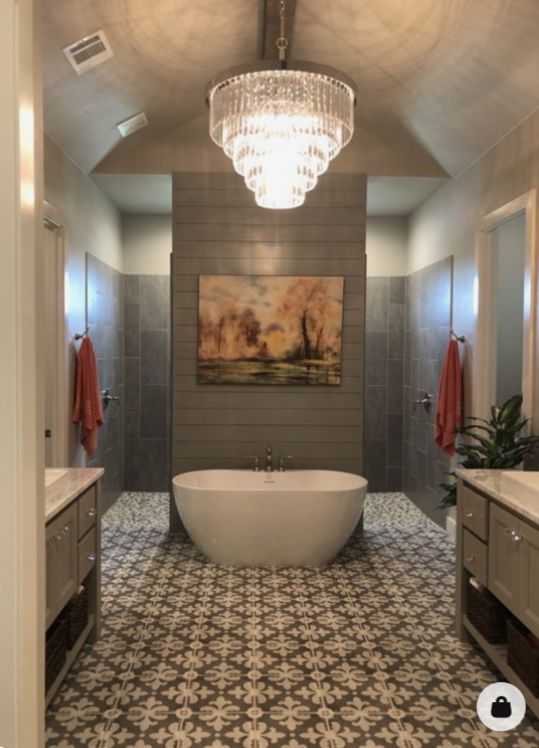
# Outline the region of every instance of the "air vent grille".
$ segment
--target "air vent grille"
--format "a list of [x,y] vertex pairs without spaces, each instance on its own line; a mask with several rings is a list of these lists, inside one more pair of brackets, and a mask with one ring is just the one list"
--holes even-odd
[[62,49],[74,69],[79,75],[111,58],[113,53],[109,43],[102,29]]

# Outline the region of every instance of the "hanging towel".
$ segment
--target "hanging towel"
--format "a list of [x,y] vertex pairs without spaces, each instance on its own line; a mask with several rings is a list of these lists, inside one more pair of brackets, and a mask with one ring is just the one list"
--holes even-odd
[[80,442],[88,454],[93,454],[97,448],[97,441],[98,429],[104,421],[100,393],[100,388],[95,353],[91,340],[87,336],[82,342],[78,355],[77,362],[75,404],[72,416],[72,422],[81,424],[80,433]]
[[447,349],[440,378],[437,402],[435,438],[436,443],[450,456],[455,455],[455,444],[456,436],[455,431],[462,426],[463,397],[462,388],[462,373],[457,340],[450,340]]

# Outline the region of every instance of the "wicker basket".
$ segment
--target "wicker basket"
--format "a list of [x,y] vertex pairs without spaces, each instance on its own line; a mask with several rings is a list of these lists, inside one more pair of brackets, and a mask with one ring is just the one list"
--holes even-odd
[[524,683],[536,697],[539,696],[539,648],[532,643],[528,637],[528,631],[522,624],[509,620],[507,626],[507,639],[508,643],[507,656],[507,660],[509,665],[522,680]]
[[478,589],[470,583],[467,584],[467,615],[469,620],[484,638],[490,643],[500,643],[507,641],[507,629],[506,622],[509,616],[507,609],[486,589]]
[[66,625],[65,620],[59,618],[51,627],[47,633],[46,642],[45,684],[46,692],[48,692],[62,668],[65,662],[67,650],[66,633]]
[[68,649],[73,648],[88,622],[88,592],[85,586],[81,586],[78,592],[74,594],[61,616],[65,620],[66,626],[66,636]]

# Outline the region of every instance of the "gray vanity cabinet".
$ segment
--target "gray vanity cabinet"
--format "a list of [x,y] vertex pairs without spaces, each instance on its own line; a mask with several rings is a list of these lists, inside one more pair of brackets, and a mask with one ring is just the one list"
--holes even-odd
[[[99,468],[70,469],[63,483],[59,480],[56,488],[52,493],[52,510],[46,511],[45,537],[46,541],[46,630],[51,627],[84,583],[86,594],[73,600],[74,604],[79,600],[87,601],[87,614],[84,618],[86,624],[82,632],[76,629],[77,641],[65,642],[65,658],[58,673],[54,672],[54,679],[46,694],[46,705],[50,704],[62,681],[86,641],[96,641],[100,634],[100,598],[100,551],[101,485],[99,479],[104,472]],[[70,627],[73,619],[67,614],[66,619]],[[94,478],[89,486],[89,478]]]
[[489,570],[488,576],[490,589],[502,603],[516,615],[519,616],[519,591],[520,543],[518,531],[519,520],[511,513],[492,502],[490,507]]
[[[539,637],[539,508],[536,521],[528,506],[525,506],[525,514],[521,514],[510,499],[500,489],[500,480],[488,482],[488,471],[458,470],[457,523],[456,608],[456,627],[458,635],[463,641],[474,640],[487,654],[501,673],[524,693],[529,708],[539,717],[539,698],[530,690],[509,664],[507,646],[503,643],[491,644],[473,624],[467,614],[469,580],[472,575],[485,587],[526,627]],[[482,490],[467,482],[468,477],[480,484]],[[497,476],[499,471],[489,471]],[[491,485],[492,495],[487,492]]]
[[539,529],[534,528],[527,522],[492,502],[490,516],[489,588],[504,605],[510,610],[534,633],[539,636],[539,550]]
[[535,635],[539,637],[539,529],[522,522],[519,527],[519,531],[522,538],[520,542],[519,591],[520,600],[519,605],[519,616],[522,621]]
[[78,518],[77,505],[73,504],[66,509],[46,526],[46,561],[47,565],[46,622],[47,626],[53,621],[78,588]]

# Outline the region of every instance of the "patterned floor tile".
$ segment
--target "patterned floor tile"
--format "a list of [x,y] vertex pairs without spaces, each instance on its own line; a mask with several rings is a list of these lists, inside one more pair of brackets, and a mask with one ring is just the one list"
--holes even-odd
[[454,549],[444,533],[399,493],[369,495],[365,508],[365,530],[354,535],[333,564],[320,569],[228,569],[207,562],[184,533],[172,536],[167,533],[168,494],[125,493],[103,518],[103,634],[100,642],[85,647],[47,713],[47,748],[271,748],[424,748],[538,748],[539,736],[537,721],[527,719],[511,734],[489,732],[477,721],[474,704],[481,689],[499,677],[477,648],[457,640],[453,633]]

